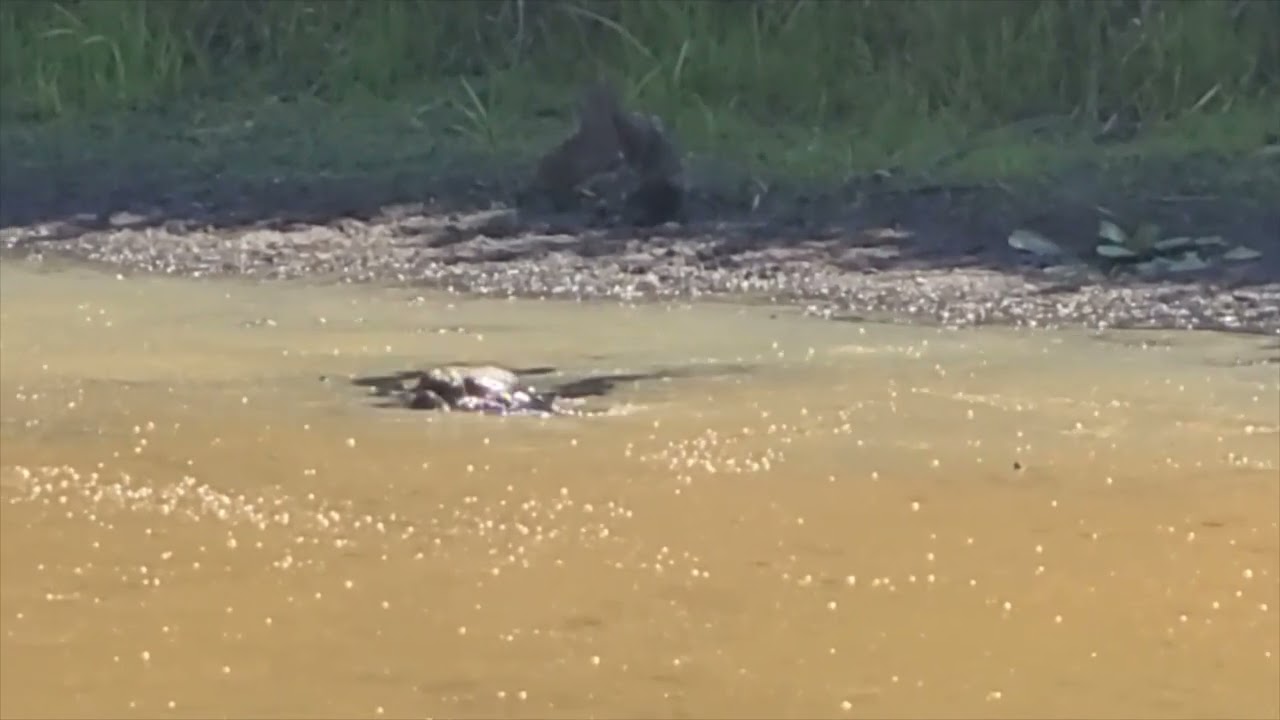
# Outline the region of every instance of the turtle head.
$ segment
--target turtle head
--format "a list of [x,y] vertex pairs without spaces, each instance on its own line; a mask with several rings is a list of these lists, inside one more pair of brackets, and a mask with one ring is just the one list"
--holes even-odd
[[445,410],[449,409],[449,405],[439,394],[428,388],[420,386],[409,393],[409,404],[410,409],[423,410]]

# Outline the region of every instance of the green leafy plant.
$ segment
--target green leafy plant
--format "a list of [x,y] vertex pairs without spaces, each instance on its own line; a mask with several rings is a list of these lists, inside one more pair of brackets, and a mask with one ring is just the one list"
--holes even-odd
[[1151,223],[1142,223],[1130,234],[1112,220],[1104,219],[1099,222],[1098,242],[1095,248],[1096,254],[1117,266],[1132,265],[1138,272],[1146,274],[1161,272],[1184,272],[1205,269],[1217,261],[1247,261],[1260,257],[1261,253],[1241,245],[1227,250],[1227,243],[1219,236],[1190,237],[1186,236],[1162,237],[1158,225]]
[[[615,0],[366,1],[98,0],[88,2],[0,1],[0,115],[6,123],[72,119],[129,124],[123,114],[211,102],[257,107],[276,97],[343,104],[447,101],[457,112],[456,130],[485,145],[504,140],[515,122],[562,106],[584,81],[605,75],[628,91],[626,102],[662,116],[690,150],[740,158],[749,168],[826,181],[892,169],[894,181],[915,177],[964,181],[995,176],[1029,177],[1103,152],[1089,142],[1114,119],[1140,130],[1160,152],[1184,155],[1199,151],[1258,154],[1280,110],[1273,68],[1280,67],[1280,4],[1256,1],[1188,0],[1176,3],[1087,0],[982,3],[909,0],[894,2],[787,0],[717,3],[694,0],[619,3]],[[492,76],[507,78],[495,91]]]
[[457,131],[483,143],[491,147],[496,143],[496,135],[493,122],[490,115],[489,104],[482,100],[465,77],[459,80],[465,92],[465,101],[453,103],[454,108],[465,117],[465,122],[456,124],[452,127]]

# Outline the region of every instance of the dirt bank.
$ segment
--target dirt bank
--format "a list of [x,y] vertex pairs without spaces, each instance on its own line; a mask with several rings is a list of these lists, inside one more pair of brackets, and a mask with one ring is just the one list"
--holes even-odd
[[[523,215],[507,209],[518,182],[516,172],[373,171],[301,180],[238,180],[223,174],[202,174],[138,156],[39,164],[9,158],[0,179],[0,245],[6,257],[70,257],[125,270],[198,276],[230,273],[265,278],[325,277],[353,281],[385,281],[495,295],[564,296],[587,298],[698,297],[729,294],[803,303],[833,317],[883,316],[957,324],[994,323],[1221,329],[1280,335],[1280,210],[1254,202],[1211,195],[1178,196],[1156,189],[1139,197],[1112,198],[1100,209],[1100,189],[1085,175],[1048,192],[1022,192],[1003,185],[896,189],[873,179],[824,190],[777,189],[763,194],[728,183],[696,192],[687,223],[651,228],[626,227],[588,216]],[[1108,269],[1095,254],[1099,218],[1111,215],[1159,222],[1164,236],[1218,236],[1257,251],[1251,260],[1145,274]],[[1030,227],[1059,244],[1060,254],[1047,256],[1010,248],[1010,232]]]

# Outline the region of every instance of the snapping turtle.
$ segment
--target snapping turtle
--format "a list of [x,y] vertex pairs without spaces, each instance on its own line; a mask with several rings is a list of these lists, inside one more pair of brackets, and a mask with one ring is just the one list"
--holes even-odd
[[538,393],[531,387],[519,387],[519,375],[510,370],[494,366],[475,366],[449,365],[433,368],[419,374],[417,384],[404,391],[408,406],[415,409],[433,409],[499,413],[526,412],[558,413],[551,396]]
[[[549,367],[511,369],[490,365],[449,364],[434,367],[428,370],[402,371],[387,375],[352,378],[352,384],[372,389],[375,395],[390,399],[379,406],[427,410],[478,412],[503,415],[520,414],[583,416],[610,414],[608,410],[580,407],[586,399],[608,395],[618,384],[649,380],[658,380],[706,374],[709,370],[696,368],[668,368],[642,372],[620,372],[582,376],[562,380],[541,391],[521,382],[529,376],[555,374],[557,369]],[[712,374],[746,372],[740,365],[710,369]]]

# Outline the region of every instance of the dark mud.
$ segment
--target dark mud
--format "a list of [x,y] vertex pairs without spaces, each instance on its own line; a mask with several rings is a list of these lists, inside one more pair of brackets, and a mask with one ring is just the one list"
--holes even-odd
[[[249,183],[221,176],[159,171],[133,160],[37,167],[6,163],[0,178],[0,248],[6,258],[72,258],[118,269],[189,276],[234,275],[275,279],[311,277],[356,282],[387,282],[488,295],[628,299],[731,296],[808,305],[813,312],[839,319],[890,318],[960,325],[1006,323],[1019,325],[1215,329],[1280,335],[1280,208],[1253,201],[1153,192],[1130,198],[1107,197],[1106,209],[1157,222],[1172,235],[1221,235],[1261,252],[1260,259],[1145,279],[1101,268],[1093,254],[1101,192],[1088,179],[1023,193],[1000,185],[895,189],[872,179],[825,190],[777,190],[763,196],[728,185],[693,192],[687,223],[649,228],[627,227],[590,210],[555,216],[510,210],[518,185],[517,173],[379,174]],[[1008,233],[1025,226],[1059,241],[1074,259],[1048,261],[1009,248]]]

